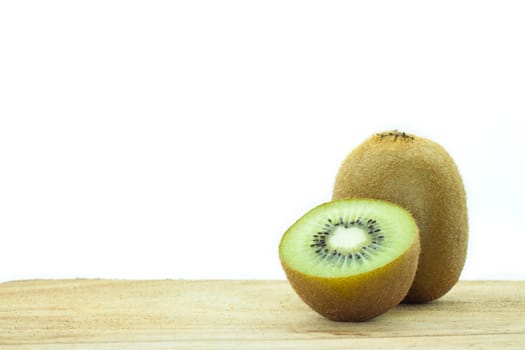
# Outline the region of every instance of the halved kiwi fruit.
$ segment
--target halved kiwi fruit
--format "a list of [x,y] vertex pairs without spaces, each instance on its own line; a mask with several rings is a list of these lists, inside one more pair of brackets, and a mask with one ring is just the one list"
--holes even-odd
[[440,145],[428,139],[394,130],[379,133],[369,138],[350,153],[341,166],[336,178],[333,193],[333,199],[360,197],[379,199],[395,203],[409,210],[415,219],[420,230],[421,242],[421,254],[414,282],[404,302],[423,303],[439,298],[451,289],[458,280],[466,259],[468,235],[468,220],[465,189],[458,168],[446,150]]
[[307,305],[326,318],[339,321],[362,321],[370,319],[383,313],[395,306],[404,298],[410,287],[416,271],[419,253],[419,239],[418,228],[410,213],[397,205],[384,201],[364,199],[335,200],[318,206],[307,213],[290,227],[282,238],[279,248],[281,262],[290,284]]

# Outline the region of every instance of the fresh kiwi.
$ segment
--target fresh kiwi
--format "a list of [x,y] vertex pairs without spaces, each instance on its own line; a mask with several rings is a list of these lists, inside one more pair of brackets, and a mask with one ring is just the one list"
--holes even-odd
[[373,198],[393,202],[407,209],[414,217],[420,230],[421,240],[421,254],[415,279],[404,301],[412,303],[422,303],[437,299],[450,290],[458,280],[465,262],[468,236],[468,221],[465,191],[460,174],[453,160],[442,146],[430,140],[394,130],[376,134],[364,142],[350,153],[341,166],[336,178],[333,193],[333,199],[360,197]]
[[395,204],[383,201],[364,199],[349,199],[329,202],[318,206],[308,212],[291,226],[282,237],[279,248],[281,262],[290,284],[307,305],[320,314],[329,319],[339,321],[362,321],[370,319],[387,311],[398,304],[405,296],[413,280],[417,266],[419,251],[418,227],[409,212]]

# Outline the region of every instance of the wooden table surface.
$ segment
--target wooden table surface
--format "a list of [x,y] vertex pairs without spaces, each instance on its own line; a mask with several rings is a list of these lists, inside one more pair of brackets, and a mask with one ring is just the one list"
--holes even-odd
[[525,349],[525,281],[466,281],[458,283],[451,292],[440,300],[424,305],[401,305],[373,320],[362,323],[339,323],[327,320],[310,310],[296,295],[286,281],[208,281],[164,280],[143,281],[109,280],[33,280],[0,283],[0,349],[262,349],[391,349],[420,348]]

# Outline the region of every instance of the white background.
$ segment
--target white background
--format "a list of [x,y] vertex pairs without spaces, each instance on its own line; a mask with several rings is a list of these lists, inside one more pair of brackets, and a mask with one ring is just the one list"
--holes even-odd
[[470,212],[470,247],[462,279],[525,279],[524,182],[525,130],[520,123],[525,114],[525,4],[521,1],[264,1],[4,1],[0,9],[0,279],[100,277],[113,278],[284,278],[276,252],[282,233],[304,212],[330,198],[336,171],[347,153],[374,132],[395,128],[433,139],[449,150],[463,174]]

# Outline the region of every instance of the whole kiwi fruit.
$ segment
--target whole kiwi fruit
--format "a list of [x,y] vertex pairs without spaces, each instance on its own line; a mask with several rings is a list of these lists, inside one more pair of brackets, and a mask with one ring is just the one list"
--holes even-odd
[[449,291],[458,280],[466,259],[468,235],[468,219],[465,189],[458,169],[452,158],[442,146],[428,139],[395,130],[375,134],[352,151],[343,162],[336,177],[333,193],[333,199],[358,197],[373,198],[393,202],[405,208],[413,215],[419,228],[421,250],[416,276],[404,301],[408,303],[423,303],[438,299]]
[[351,199],[328,202],[320,205],[311,210],[293,224],[282,237],[279,247],[279,256],[286,275],[292,287],[307,305],[326,318],[338,321],[364,321],[382,314],[395,306],[404,298],[410,287],[416,271],[420,248],[418,229],[414,219],[407,210],[393,203],[370,199]]

